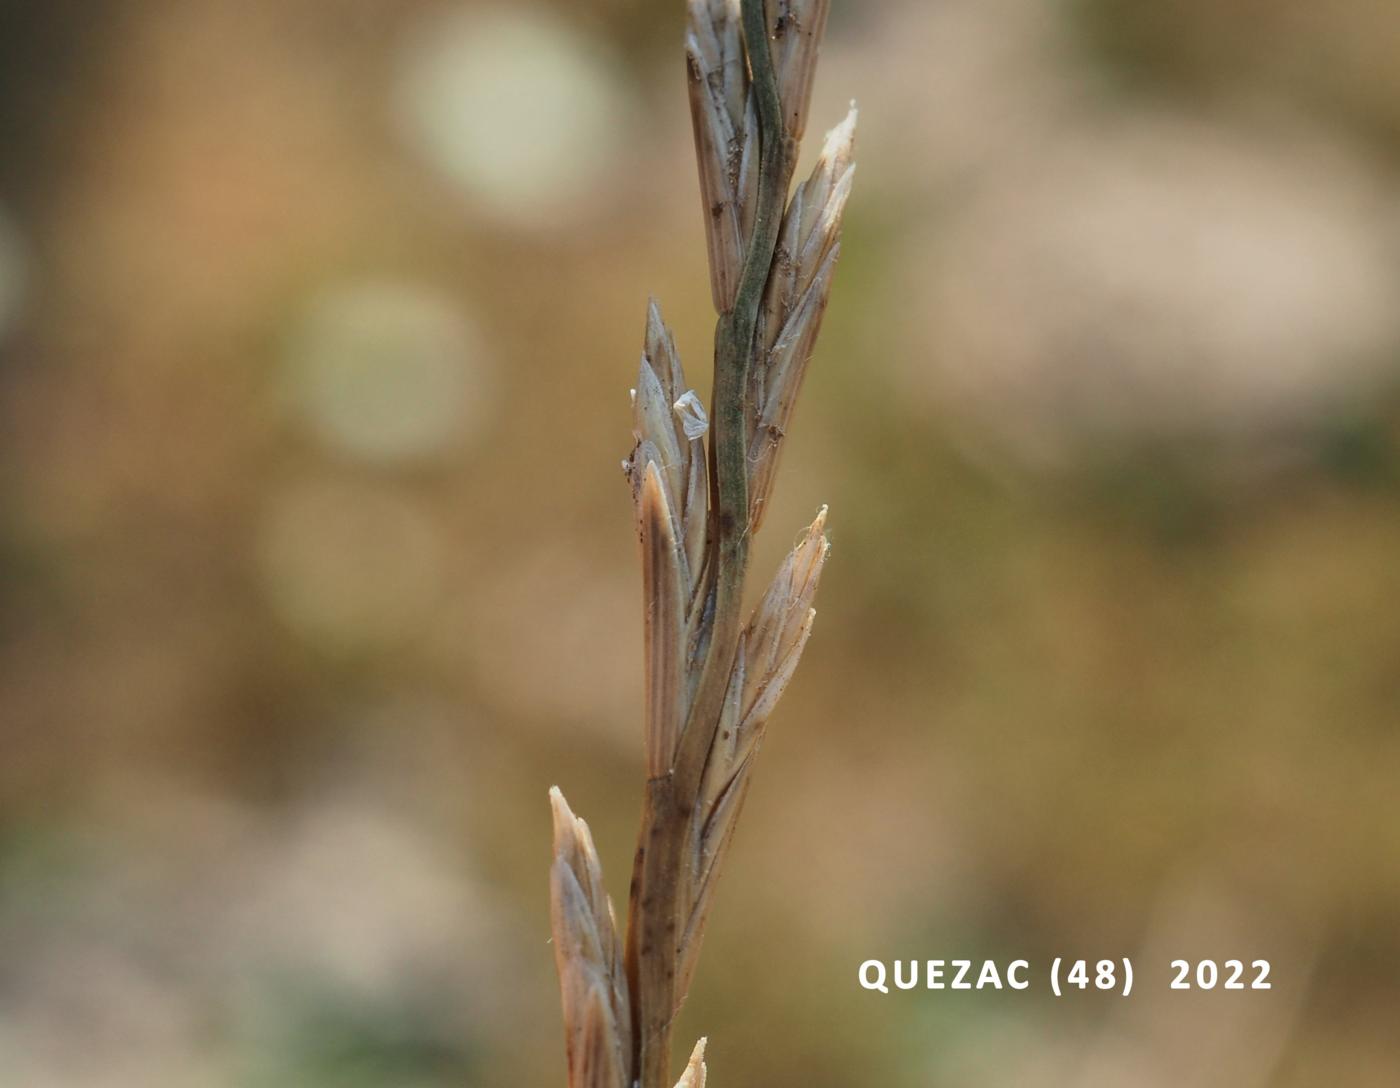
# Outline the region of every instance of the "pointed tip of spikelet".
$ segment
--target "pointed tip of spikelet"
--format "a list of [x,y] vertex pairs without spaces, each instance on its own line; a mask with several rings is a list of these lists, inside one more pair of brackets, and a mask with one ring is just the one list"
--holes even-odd
[[825,134],[820,159],[826,162],[841,162],[843,169],[849,165],[853,152],[859,112],[853,100],[844,119]]
[[807,527],[795,549],[795,557],[800,564],[803,559],[808,564],[824,562],[830,548],[830,542],[826,534],[828,515],[828,507],[824,504],[819,510],[813,522]]
[[790,584],[796,594],[789,603],[794,603],[800,598],[809,605],[830,550],[830,541],[826,535],[827,507],[823,506],[794,549],[789,558]]
[[573,832],[575,824],[575,818],[562,792],[557,786],[552,786],[549,792],[552,821],[552,835],[556,861],[562,859],[567,860],[567,846],[573,842]]
[[557,857],[565,856],[571,846],[577,846],[581,821],[576,816],[558,786],[552,786],[549,791],[549,798],[551,807],[554,842]]
[[676,1088],[704,1088],[707,1071],[704,1058],[707,1041],[706,1037],[701,1037],[697,1042],[685,1069],[680,1079],[677,1083]]
[[653,354],[662,343],[666,334],[666,328],[659,300],[655,295],[649,296],[647,308],[645,343],[647,354]]

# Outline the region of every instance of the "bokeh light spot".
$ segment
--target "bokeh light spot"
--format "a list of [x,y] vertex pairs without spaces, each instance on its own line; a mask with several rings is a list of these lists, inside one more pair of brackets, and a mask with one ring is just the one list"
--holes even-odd
[[1086,443],[1148,440],[1183,444],[1208,439],[1253,461],[1284,452],[1290,435],[1304,433],[1345,405],[1372,395],[1388,381],[1399,330],[1392,301],[1398,288],[1391,245],[1374,227],[1383,205],[1367,172],[1354,158],[1305,129],[1264,137],[1228,127],[1145,113],[1131,124],[1065,133],[1051,153],[1037,148],[1034,170],[1023,164],[981,187],[953,228],[911,237],[906,277],[929,286],[923,321],[912,323],[905,379],[956,416],[970,420],[973,446],[991,439],[1036,462],[1071,459]]
[[619,141],[628,100],[617,74],[621,67],[601,42],[594,42],[550,12],[524,7],[457,11],[420,24],[409,39],[395,96],[396,120],[410,143],[425,159],[463,187],[488,215],[518,227],[552,226],[600,195],[610,170],[621,160]]
[[425,288],[389,283],[364,283],[330,288],[314,300],[291,340],[287,360],[292,397],[314,432],[333,450],[372,462],[391,463],[418,461],[444,453],[478,431],[487,418],[491,384],[486,352],[474,324],[447,300]]

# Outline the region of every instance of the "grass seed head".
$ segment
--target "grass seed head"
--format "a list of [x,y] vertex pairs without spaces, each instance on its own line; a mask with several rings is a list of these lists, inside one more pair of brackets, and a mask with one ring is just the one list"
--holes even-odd
[[612,905],[604,890],[601,869],[588,825],[573,814],[559,789],[550,789],[554,829],[554,860],[551,872],[551,925],[561,990],[570,1088],[630,1088],[630,1005]]
[[[816,616],[811,606],[828,551],[824,508],[783,564],[746,624],[741,620],[749,536],[759,528],[776,471],[778,454],[827,303],[854,168],[851,159],[855,112],[829,134],[813,173],[787,199],[830,0],[687,0],[688,88],[704,209],[713,301],[721,316],[715,351],[715,430],[699,396],[687,384],[673,337],[652,301],[632,400],[634,447],[624,466],[631,485],[642,552],[646,674],[645,753],[648,779],[623,948],[588,829],[554,789],[555,858],[551,874],[553,931],[564,1006],[570,1088],[667,1088],[672,1024],[689,989],[718,874],[735,828],[770,714],[794,673]],[[700,1039],[676,1088],[705,1088],[704,1039]]]

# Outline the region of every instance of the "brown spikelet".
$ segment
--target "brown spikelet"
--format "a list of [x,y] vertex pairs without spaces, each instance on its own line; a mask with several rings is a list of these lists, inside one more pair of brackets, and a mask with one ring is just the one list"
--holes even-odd
[[639,501],[643,560],[646,714],[644,730],[648,774],[651,778],[666,772],[673,758],[682,715],[685,688],[684,671],[685,595],[680,545],[674,534],[674,523],[656,462],[647,462]]
[[840,249],[841,225],[854,174],[852,155],[857,112],[853,107],[843,123],[828,133],[822,153],[810,177],[796,188],[787,210],[759,316],[754,363],[749,376],[750,425],[749,478],[750,531],[759,529],[776,472],[779,453],[823,318]]
[[826,511],[824,507],[781,567],[740,638],[724,708],[703,776],[690,857],[691,907],[682,938],[681,993],[685,991],[696,962],[715,881],[749,785],[750,772],[771,713],[793,674],[816,618],[812,604],[830,546],[825,534]]
[[615,1018],[609,1011],[604,995],[597,988],[588,991],[581,1029],[569,1052],[569,1088],[628,1088],[627,1073],[620,1063],[624,1056],[618,1048],[615,1037]]
[[785,129],[794,140],[800,140],[804,133],[817,62],[817,55],[829,12],[829,0],[765,0],[767,20],[772,40],[773,59],[777,72]]
[[739,0],[689,0],[686,42],[691,113],[703,201],[713,301],[718,312],[726,313],[733,307],[755,212],[759,162],[758,117],[750,91],[740,25]]
[[601,869],[587,824],[573,814],[559,789],[550,789],[554,829],[554,861],[551,871],[551,923],[561,989],[570,1088],[631,1088],[630,1003],[612,907],[603,887]]

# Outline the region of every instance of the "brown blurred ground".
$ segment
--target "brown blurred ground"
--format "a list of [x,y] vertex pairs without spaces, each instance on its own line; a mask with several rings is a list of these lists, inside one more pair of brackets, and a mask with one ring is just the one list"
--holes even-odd
[[[617,466],[629,447],[627,401],[648,293],[660,298],[694,374],[702,374],[711,320],[679,54],[682,6],[624,2],[494,7],[361,0],[0,3],[0,1085],[32,1087],[561,1085],[564,1063],[546,921],[547,787],[557,781],[594,828],[616,899],[624,896],[640,779],[638,593],[628,496]],[[708,1034],[717,1085],[1393,1085],[1400,1076],[1400,798],[1400,75],[1400,15],[1374,3],[836,2],[812,126],[860,99],[860,168],[834,300],[756,562],[769,569],[819,502],[831,503],[835,545],[812,647],[771,733],[681,1034]],[[863,993],[855,975],[864,958],[1134,956],[1146,977],[1132,999]],[[1176,957],[1272,959],[1271,994],[1170,994],[1164,964]]]

